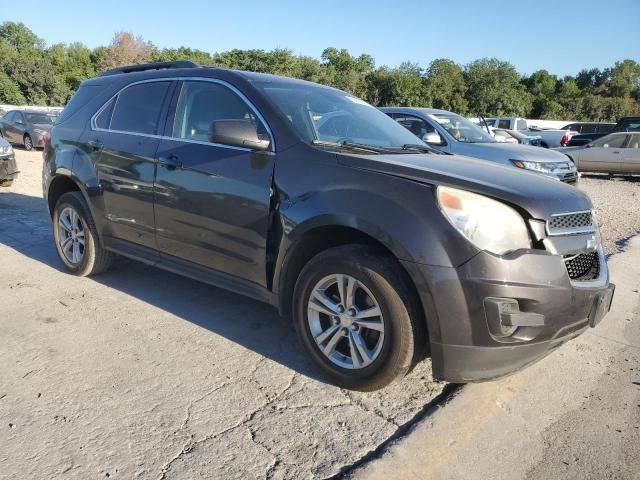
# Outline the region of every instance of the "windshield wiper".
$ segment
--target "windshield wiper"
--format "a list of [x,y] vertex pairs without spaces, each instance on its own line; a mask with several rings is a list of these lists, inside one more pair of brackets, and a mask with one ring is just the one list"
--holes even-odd
[[334,148],[351,150],[351,151],[371,153],[379,154],[384,150],[374,146],[349,142],[334,142],[319,140],[313,140],[312,143],[314,145]]
[[410,144],[405,144],[400,148],[405,151],[409,151],[416,150],[425,153],[439,154],[443,154],[444,152],[430,146],[421,144],[417,144],[409,143]]

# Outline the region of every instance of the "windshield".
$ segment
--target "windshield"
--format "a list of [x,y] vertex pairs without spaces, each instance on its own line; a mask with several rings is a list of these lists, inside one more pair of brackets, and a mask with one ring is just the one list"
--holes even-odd
[[25,114],[28,123],[35,124],[51,124],[52,122],[51,118],[48,115],[44,114]]
[[435,113],[430,116],[435,120],[457,141],[465,143],[495,143],[496,141],[492,136],[488,134],[481,128],[462,116],[455,114]]
[[321,142],[344,144],[356,144],[384,148],[401,148],[409,144],[427,147],[423,142],[402,126],[379,110],[356,97],[341,91],[313,85],[281,82],[281,84],[265,83],[261,85],[263,92],[289,121],[296,130],[306,141],[317,144]]

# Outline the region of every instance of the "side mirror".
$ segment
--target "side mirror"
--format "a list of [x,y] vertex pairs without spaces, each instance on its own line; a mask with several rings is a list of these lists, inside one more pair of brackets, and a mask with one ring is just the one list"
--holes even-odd
[[587,148],[591,148],[594,146],[592,144],[588,144],[584,147]]
[[433,145],[443,145],[443,143],[442,139],[438,133],[436,132],[429,132],[431,133],[426,133],[422,138],[423,141],[428,144]]
[[269,149],[270,145],[270,141],[259,137],[256,127],[250,121],[246,120],[232,119],[234,120],[217,120],[212,122],[209,131],[209,141],[213,143],[247,148],[258,151],[264,151]]

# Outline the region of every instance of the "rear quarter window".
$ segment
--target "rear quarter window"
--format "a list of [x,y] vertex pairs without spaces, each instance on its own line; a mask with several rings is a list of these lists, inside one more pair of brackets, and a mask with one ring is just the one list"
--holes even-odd
[[103,88],[101,85],[95,84],[97,85],[81,85],[64,108],[60,115],[56,118],[55,124],[59,124],[65,121],[81,108],[94,98]]

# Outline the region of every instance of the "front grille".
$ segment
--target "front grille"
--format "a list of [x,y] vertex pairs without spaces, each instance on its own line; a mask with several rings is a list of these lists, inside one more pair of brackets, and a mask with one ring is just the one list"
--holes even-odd
[[569,276],[572,280],[581,281],[588,281],[598,278],[600,271],[600,264],[598,254],[596,251],[588,253],[584,253],[576,255],[566,256],[564,258],[565,265]]
[[548,233],[552,235],[577,233],[586,231],[592,231],[594,227],[592,212],[590,211],[586,211],[580,212],[553,215],[547,224]]

